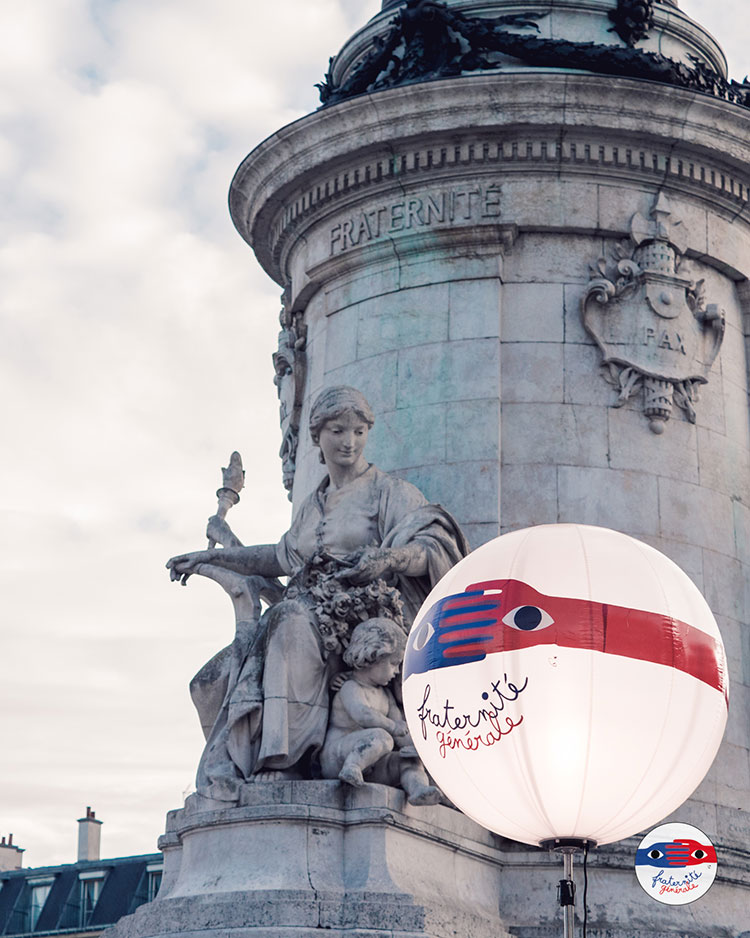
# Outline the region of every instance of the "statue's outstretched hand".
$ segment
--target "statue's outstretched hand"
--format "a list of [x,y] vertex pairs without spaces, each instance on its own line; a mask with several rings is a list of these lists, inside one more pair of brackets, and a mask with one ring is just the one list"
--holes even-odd
[[210,563],[212,559],[212,551],[198,551],[174,556],[168,561],[166,565],[170,572],[170,579],[174,581],[180,580],[184,586],[189,576],[195,572],[198,565],[204,563]]

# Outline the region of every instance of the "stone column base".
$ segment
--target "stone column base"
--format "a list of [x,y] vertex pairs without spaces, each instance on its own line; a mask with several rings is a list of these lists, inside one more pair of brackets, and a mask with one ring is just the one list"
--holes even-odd
[[[415,807],[406,803],[403,791],[371,783],[358,790],[332,780],[247,783],[242,790],[239,807],[191,795],[184,809],[170,812],[160,846],[164,854],[164,876],[158,897],[107,931],[108,938],[320,938],[320,929],[329,929],[342,938],[555,938],[562,933],[562,916],[556,893],[563,860],[555,854],[494,836],[454,809],[442,806]],[[589,938],[730,938],[745,926],[750,875],[747,852],[721,848],[718,879],[707,895],[691,906],[663,906],[644,895],[632,869],[639,836],[592,851],[589,857]],[[577,883],[576,928],[580,929],[583,907],[582,867],[578,857],[573,873]]]
[[245,786],[240,807],[229,807],[193,794],[183,809],[169,813],[166,833],[159,842],[165,856],[164,877],[158,899],[124,918],[108,934],[108,938],[207,938],[220,935],[224,938],[311,938],[326,927],[351,938],[387,933],[390,938],[511,938],[498,914],[502,856],[498,839],[455,810],[445,807],[416,807],[406,804],[402,791],[374,784],[357,790],[336,782],[261,782]]

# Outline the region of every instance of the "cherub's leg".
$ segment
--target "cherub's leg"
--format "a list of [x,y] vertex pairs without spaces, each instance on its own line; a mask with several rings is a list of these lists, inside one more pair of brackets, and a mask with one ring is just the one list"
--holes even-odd
[[440,792],[435,786],[431,785],[425,770],[420,762],[416,759],[404,759],[400,771],[400,783],[406,793],[408,802],[415,805],[424,805],[437,804],[440,799]]
[[352,747],[345,759],[338,776],[340,780],[357,787],[363,786],[364,782],[363,773],[391,751],[394,745],[392,736],[385,730],[380,728],[364,729],[351,734]]

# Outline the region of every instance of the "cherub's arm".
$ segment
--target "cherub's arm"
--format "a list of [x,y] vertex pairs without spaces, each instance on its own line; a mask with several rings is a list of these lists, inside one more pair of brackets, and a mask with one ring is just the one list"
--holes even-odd
[[409,737],[409,730],[402,711],[391,691],[386,688],[385,691],[388,698],[388,717],[394,722],[395,728],[392,734],[397,737]]
[[366,690],[354,679],[346,681],[338,693],[338,699],[345,710],[354,723],[363,728],[377,727],[382,728],[393,734],[397,729],[397,723],[387,715],[375,709],[368,703]]

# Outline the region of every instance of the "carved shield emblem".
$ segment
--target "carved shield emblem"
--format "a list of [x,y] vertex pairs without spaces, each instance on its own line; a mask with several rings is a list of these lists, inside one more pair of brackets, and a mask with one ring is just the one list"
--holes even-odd
[[623,405],[640,387],[644,392],[644,411],[654,432],[661,433],[675,403],[683,409],[691,422],[695,421],[694,402],[698,385],[706,383],[712,365],[719,351],[724,333],[724,315],[716,306],[706,304],[702,280],[696,283],[678,274],[681,252],[685,247],[680,223],[670,221],[671,214],[666,198],[661,194],[653,205],[651,225],[638,213],[631,219],[632,242],[618,245],[614,265],[610,268],[603,257],[591,268],[592,278],[582,300],[583,323],[601,350],[608,380],[618,388],[620,394],[615,406]]

